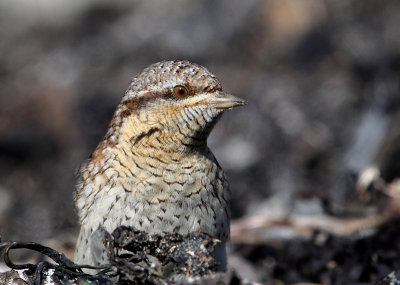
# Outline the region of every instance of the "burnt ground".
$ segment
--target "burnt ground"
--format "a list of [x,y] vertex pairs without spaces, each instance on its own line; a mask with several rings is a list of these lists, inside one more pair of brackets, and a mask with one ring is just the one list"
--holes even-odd
[[[102,285],[123,284],[251,284],[235,270],[230,269],[228,273],[218,272],[218,262],[213,259],[212,253],[218,241],[205,234],[199,233],[192,233],[184,236],[179,234],[152,235],[126,227],[120,227],[111,234],[105,233],[104,243],[111,263],[98,268],[98,274],[81,272],[86,268],[75,264],[59,253],[50,248],[44,247],[38,244],[4,243],[0,244],[0,249],[5,262],[12,269],[25,269],[25,277],[23,281],[15,271],[0,274],[0,283],[13,282],[23,284],[46,284],[44,280],[51,280],[56,284],[98,284]],[[392,269],[400,266],[400,258],[397,253],[399,245],[399,227],[395,225],[400,221],[400,216],[389,224],[383,226],[375,233],[367,237],[339,237],[326,233],[315,231],[309,240],[298,240],[282,243],[280,248],[269,245],[236,245],[236,250],[243,258],[252,263],[252,267],[259,272],[259,278],[267,284],[382,284],[399,284],[400,272],[394,273]],[[9,257],[11,251],[18,248],[37,251],[50,258],[55,262],[40,261],[35,264],[14,264]],[[236,268],[240,272],[242,268]]]
[[310,240],[297,240],[284,243],[278,248],[266,245],[250,246],[244,246],[238,250],[243,253],[247,260],[251,260],[254,266],[265,272],[264,278],[271,280],[279,280],[286,284],[307,282],[319,284],[371,284],[381,279],[396,269],[400,267],[399,245],[400,231],[398,225],[400,218],[396,218],[389,224],[381,227],[373,235],[366,237],[355,236],[351,237],[340,237],[316,231]]
[[[260,282],[314,282],[318,284],[370,283],[397,269],[397,225],[400,167],[400,131],[398,124],[400,117],[400,31],[400,6],[397,0],[374,1],[292,0],[246,1],[233,0],[184,2],[180,1],[118,1],[111,3],[92,1],[86,3],[39,0],[35,2],[21,0],[0,2],[0,231],[3,241],[36,242],[52,247],[72,257],[78,226],[72,200],[76,170],[89,155],[104,134],[113,112],[132,77],[149,64],[166,59],[188,59],[205,66],[218,77],[225,91],[250,101],[246,107],[226,113],[209,138],[210,147],[224,169],[231,184],[232,200],[232,263],[241,277]],[[20,261],[30,259],[24,250],[14,255]]]

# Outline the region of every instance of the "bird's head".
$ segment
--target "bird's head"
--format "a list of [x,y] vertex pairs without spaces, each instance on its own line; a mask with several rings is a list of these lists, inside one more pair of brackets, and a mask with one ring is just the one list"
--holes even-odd
[[246,104],[246,101],[223,92],[220,84],[216,77],[203,67],[188,61],[166,61],[151,65],[133,79],[121,102],[117,112],[114,117],[127,117],[125,129],[131,130],[132,135],[137,134],[133,142],[138,142],[153,135],[158,136],[159,140],[173,143],[175,139],[184,144],[191,146],[205,144],[206,140],[214,125],[225,110]]

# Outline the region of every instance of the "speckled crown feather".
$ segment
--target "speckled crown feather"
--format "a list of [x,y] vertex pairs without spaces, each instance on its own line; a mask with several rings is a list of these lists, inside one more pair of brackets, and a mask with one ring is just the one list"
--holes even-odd
[[185,85],[194,90],[203,91],[209,91],[215,89],[221,89],[221,85],[217,78],[204,67],[186,60],[174,60],[172,61],[164,61],[153,64],[144,69],[140,74],[133,78],[122,100],[122,102],[128,101],[141,94],[140,91],[149,91],[165,87],[172,87],[180,84]]

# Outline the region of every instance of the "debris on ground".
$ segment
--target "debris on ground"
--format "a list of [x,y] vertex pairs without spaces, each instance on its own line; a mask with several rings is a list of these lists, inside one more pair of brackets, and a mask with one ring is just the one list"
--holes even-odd
[[[83,265],[77,265],[60,253],[50,248],[34,243],[28,243],[6,242],[0,243],[0,251],[5,263],[13,270],[0,274],[0,284],[96,284],[100,285],[125,284],[243,284],[233,272],[228,273],[218,272],[218,263],[212,256],[214,247],[220,241],[204,233],[195,232],[184,235],[176,233],[167,233],[163,235],[152,235],[126,227],[119,227],[111,234],[105,232],[105,241],[110,263],[98,267]],[[54,262],[42,261],[35,264],[14,264],[10,259],[9,254],[12,249],[27,249],[39,252],[51,259]],[[82,269],[95,269],[99,272],[93,275],[85,273]]]

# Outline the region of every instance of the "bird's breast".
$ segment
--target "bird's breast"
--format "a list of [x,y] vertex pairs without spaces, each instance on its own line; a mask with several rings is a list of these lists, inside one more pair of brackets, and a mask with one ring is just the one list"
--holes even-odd
[[175,232],[184,233],[195,231],[202,231],[223,239],[229,233],[229,214],[228,210],[229,196],[229,190],[222,171],[213,160],[203,155],[182,159],[173,163],[167,163],[155,157],[128,157],[124,155],[115,156],[112,166],[101,173],[103,177],[96,180],[90,186],[97,188],[96,195],[92,195],[91,209],[87,214],[87,221],[95,228],[98,223],[110,232],[120,225],[131,226],[150,233]]

